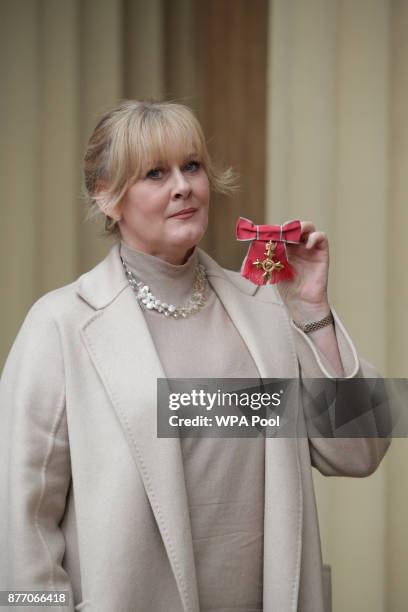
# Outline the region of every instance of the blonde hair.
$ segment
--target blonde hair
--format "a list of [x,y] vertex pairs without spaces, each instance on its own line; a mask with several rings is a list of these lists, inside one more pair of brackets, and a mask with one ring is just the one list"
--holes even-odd
[[84,159],[85,198],[88,204],[88,212],[87,219],[106,214],[105,235],[120,235],[119,226],[110,216],[123,198],[130,184],[142,177],[157,160],[182,160],[186,154],[194,153],[203,166],[209,179],[210,187],[213,191],[229,195],[236,189],[236,176],[232,169],[221,170],[214,165],[210,158],[201,126],[194,114],[187,106],[173,102],[123,100],[100,118],[89,140]]

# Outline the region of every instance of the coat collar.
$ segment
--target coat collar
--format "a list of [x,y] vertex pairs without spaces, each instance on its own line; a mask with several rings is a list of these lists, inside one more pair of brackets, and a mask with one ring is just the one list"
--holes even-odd
[[[189,511],[179,438],[157,438],[156,379],[166,377],[144,318],[122,268],[117,243],[102,262],[78,280],[77,293],[94,309],[81,327],[81,335],[118,418],[149,498],[177,584],[184,612],[200,612]],[[280,601],[282,609],[295,612],[301,550],[302,506],[297,440],[267,439],[265,474],[265,532],[264,571],[269,576],[264,593],[264,610],[276,609],[273,602]],[[288,325],[279,302],[273,299],[254,300],[255,287],[237,274],[224,271],[210,256],[199,250],[200,261],[205,265],[210,283],[248,347],[262,378],[297,376],[297,362]],[[277,478],[276,466],[280,466]]]
[[82,298],[92,307],[96,310],[104,308],[110,304],[122,291],[128,287],[128,282],[124,273],[122,264],[119,255],[119,243],[116,243],[111,249],[106,257],[90,271],[85,273],[78,279],[77,290],[78,295]]
[[[123,270],[119,255],[120,249],[120,244],[116,243],[111,249],[106,257],[95,267],[90,271],[84,274],[78,279],[77,292],[86,302],[96,310],[104,308],[110,304],[122,291],[128,287],[128,282]],[[257,289],[254,285],[239,275],[234,273],[229,273],[220,266],[206,253],[202,250],[198,248],[199,258],[205,267],[209,279],[217,278],[231,282],[241,291],[245,294],[250,295],[254,295]]]

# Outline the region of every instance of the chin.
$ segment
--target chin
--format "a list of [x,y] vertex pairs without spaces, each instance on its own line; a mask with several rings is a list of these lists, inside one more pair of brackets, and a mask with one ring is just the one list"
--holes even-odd
[[183,227],[184,231],[178,233],[178,235],[174,237],[174,244],[177,244],[177,246],[189,249],[195,246],[200,242],[203,237],[205,233],[206,228],[201,227],[199,228],[195,228],[184,228]]

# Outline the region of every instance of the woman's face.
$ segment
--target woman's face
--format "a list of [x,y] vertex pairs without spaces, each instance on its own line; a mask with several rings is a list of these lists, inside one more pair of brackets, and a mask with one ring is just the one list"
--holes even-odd
[[119,225],[122,238],[129,246],[146,253],[157,256],[174,264],[181,264],[186,260],[192,248],[197,245],[205,233],[208,222],[209,194],[209,182],[206,172],[197,157],[193,154],[175,162],[158,161],[151,166],[144,176],[132,184],[127,191],[120,205],[121,218]]

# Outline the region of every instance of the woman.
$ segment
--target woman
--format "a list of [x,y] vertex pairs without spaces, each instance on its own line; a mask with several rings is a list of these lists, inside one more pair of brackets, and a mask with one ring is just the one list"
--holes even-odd
[[[103,261],[72,284],[48,293],[32,306],[8,357],[2,381],[1,589],[69,590],[71,610],[163,612],[233,611],[323,612],[330,605],[324,602],[321,554],[311,472],[311,464],[327,475],[365,476],[375,470],[387,447],[378,439],[159,439],[156,434],[156,380],[165,377],[269,378],[280,377],[356,377],[373,372],[367,364],[362,365],[347,334],[334,312],[332,319],[327,294],[329,255],[327,237],[310,223],[302,222],[302,244],[289,246],[289,257],[298,274],[293,282],[258,289],[239,275],[224,270],[197,246],[206,231],[210,189],[230,192],[233,180],[231,172],[221,172],[212,165],[199,124],[189,109],[174,103],[125,101],[103,116],[90,139],[85,159],[85,184],[93,212],[105,214],[107,232],[116,236],[116,243]],[[320,322],[316,331],[305,333],[303,323]],[[140,296],[134,283],[143,281],[150,289]]]

